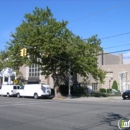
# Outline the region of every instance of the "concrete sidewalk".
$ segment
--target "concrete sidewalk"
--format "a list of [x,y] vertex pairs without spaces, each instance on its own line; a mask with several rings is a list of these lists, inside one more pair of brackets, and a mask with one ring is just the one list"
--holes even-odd
[[52,100],[68,100],[71,101],[69,100],[76,101],[104,101],[117,100],[122,100],[122,96],[110,96],[108,97],[78,97],[66,98],[68,97],[60,98],[55,98]]

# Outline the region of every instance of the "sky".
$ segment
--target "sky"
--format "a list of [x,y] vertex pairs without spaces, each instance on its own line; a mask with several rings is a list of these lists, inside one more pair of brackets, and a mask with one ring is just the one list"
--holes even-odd
[[15,32],[16,27],[20,26],[20,25],[24,19],[24,15],[27,13],[32,13],[36,6],[37,7],[45,9],[48,6],[53,14],[54,18],[56,18],[58,22],[63,20],[68,21],[68,25],[67,26],[75,35],[79,35],[82,39],[86,39],[96,34],[97,34],[99,39],[101,39],[101,47],[103,47],[104,51],[118,55],[119,53],[123,53],[124,57],[124,59],[130,59],[130,0],[0,0],[0,50],[4,50],[7,42],[11,39],[10,34]]

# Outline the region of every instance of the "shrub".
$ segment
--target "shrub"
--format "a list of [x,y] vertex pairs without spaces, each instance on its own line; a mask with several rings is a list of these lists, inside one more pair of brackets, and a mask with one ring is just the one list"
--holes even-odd
[[112,93],[112,90],[111,89],[107,89],[107,93]]
[[104,88],[100,88],[99,92],[100,91],[102,93],[106,93],[106,89]]
[[19,82],[17,85],[23,86],[22,82]]
[[68,93],[68,86],[66,85],[60,85],[59,89],[62,95],[67,95]]
[[[74,96],[80,96],[84,94],[84,88],[82,87],[77,88],[73,86],[71,86],[71,95]],[[66,85],[60,85],[59,89],[61,94],[61,95],[66,96],[68,95],[68,86]]]
[[102,95],[103,97],[107,97],[108,95],[104,93]]
[[95,97],[101,97],[103,95],[101,93],[97,92],[96,92],[92,95]]
[[114,80],[113,82],[112,89],[114,89],[118,91],[118,86],[116,81]]

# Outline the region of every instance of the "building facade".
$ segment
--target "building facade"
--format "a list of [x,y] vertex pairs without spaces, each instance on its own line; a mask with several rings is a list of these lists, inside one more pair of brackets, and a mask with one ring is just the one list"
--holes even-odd
[[[118,85],[118,89],[122,92],[126,90],[126,89],[130,89],[130,84],[129,86],[130,78],[130,64],[123,64],[123,54],[115,55],[108,53],[102,53],[102,54],[98,56],[98,65],[99,67],[107,72],[106,77],[104,81],[104,84],[100,84],[100,82],[94,80],[92,76],[90,75],[88,79],[83,78],[85,77],[81,77],[78,73],[75,77],[77,82],[80,83],[86,82],[86,80],[87,80],[87,84],[91,86],[93,90],[99,90],[101,88],[111,89],[114,80],[115,81],[116,81]],[[38,65],[33,65],[29,67],[27,66],[22,66],[20,69],[21,73],[22,71],[23,76],[28,83],[40,83],[49,84],[53,89],[53,80],[51,76],[51,75],[47,78],[45,78],[45,76],[40,74],[40,71]]]

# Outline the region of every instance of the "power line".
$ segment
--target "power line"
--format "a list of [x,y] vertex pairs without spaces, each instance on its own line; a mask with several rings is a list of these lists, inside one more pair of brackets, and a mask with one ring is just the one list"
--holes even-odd
[[[79,27],[84,26],[88,24],[90,24],[94,22],[100,21],[100,20],[108,18],[108,17],[104,17],[106,18],[101,18],[91,21],[93,22],[84,23],[86,24],[81,24],[77,26],[70,27],[71,29]],[[122,13],[118,13],[110,16],[109,17],[109,18],[114,16],[117,15],[121,14]],[[127,11],[123,12],[123,13],[127,13],[125,12]]]
[[[130,49],[126,49],[128,50],[121,50],[112,52],[106,53],[102,53],[105,54],[109,54],[121,52],[130,51]],[[103,54],[98,54],[101,55]]]
[[[130,32],[125,32],[127,33],[123,33],[119,34],[106,37],[102,38],[99,39],[106,39],[116,37],[118,36],[130,34]],[[87,41],[87,37],[86,39],[82,39],[85,41]]]
[[[116,37],[124,35],[130,34],[130,32],[125,32],[127,33],[123,33],[119,34],[106,37],[102,38],[99,39],[106,39]],[[113,46],[107,48],[103,48],[106,49],[114,48],[127,45],[130,45],[130,44],[123,44],[125,45]],[[0,42],[0,44],[4,43],[6,42]],[[82,40],[88,40],[86,39],[88,38],[84,39]]]
[[123,44],[125,45],[114,46],[106,48],[103,49],[107,49],[119,47],[123,46],[130,45],[130,44]]
[[115,35],[102,38],[100,39],[106,39],[119,36],[123,35],[130,34],[130,32],[128,32],[124,33]]
[[104,10],[93,13],[83,17],[79,18],[76,19],[69,22],[70,23],[81,20],[82,19],[96,15],[106,11],[111,10],[115,8],[117,8],[126,4],[130,2],[130,1],[128,1],[121,4],[118,4],[118,5],[108,8]]

